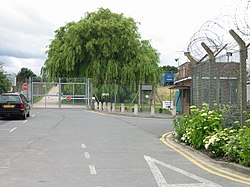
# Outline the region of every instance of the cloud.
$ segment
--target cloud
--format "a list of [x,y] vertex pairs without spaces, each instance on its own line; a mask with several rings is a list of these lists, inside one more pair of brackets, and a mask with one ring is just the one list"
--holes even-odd
[[51,23],[43,19],[33,10],[24,7],[19,5],[15,4],[11,6],[11,11],[6,7],[0,6],[0,26],[1,24],[0,31],[1,35],[0,36],[0,56],[8,56],[20,58],[46,58],[45,50],[46,52],[46,46],[49,42],[49,38],[53,38],[53,33],[54,27]]
[[21,68],[25,67],[32,70],[38,77],[40,74],[41,67],[42,67],[45,60],[46,59],[34,58],[18,58],[6,56],[0,56],[0,62],[3,62],[3,66],[5,71],[9,73],[15,73],[17,74],[21,69]]

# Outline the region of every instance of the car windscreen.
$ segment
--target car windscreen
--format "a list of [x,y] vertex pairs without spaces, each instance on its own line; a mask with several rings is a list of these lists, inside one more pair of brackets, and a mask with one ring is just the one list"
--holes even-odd
[[7,103],[11,102],[16,103],[20,103],[21,101],[19,96],[15,95],[0,95],[0,103]]

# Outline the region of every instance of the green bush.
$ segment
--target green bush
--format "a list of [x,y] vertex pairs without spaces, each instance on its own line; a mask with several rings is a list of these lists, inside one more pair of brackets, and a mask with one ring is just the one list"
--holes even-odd
[[205,148],[206,149],[213,155],[211,156],[219,157],[217,156],[223,157],[225,154],[225,150],[223,147],[231,140],[235,137],[238,131],[236,129],[230,128],[224,128],[226,129],[219,130],[212,133],[203,140]]
[[203,140],[213,132],[222,129],[221,120],[222,122],[222,117],[221,113],[217,111],[213,111],[209,110],[208,105],[204,103],[202,109],[198,109],[195,105],[190,107],[191,111],[191,115],[186,115],[183,117],[181,117],[174,121],[174,125],[176,129],[177,135],[178,133],[177,138],[189,145],[190,145],[198,149],[203,148],[204,144]]
[[227,144],[226,143],[223,147],[225,153],[224,157],[229,161],[233,161],[239,163],[243,165],[250,166],[250,128],[248,127],[243,127],[243,128],[239,130],[237,134],[234,136],[230,136],[230,139]]
[[[210,156],[217,157],[222,157],[228,161],[232,161],[243,165],[250,166],[250,119],[246,120],[246,126],[241,127],[237,115],[231,116],[234,114],[234,110],[229,107],[225,106],[217,106],[215,110],[209,110],[208,105],[203,104],[203,108],[199,109],[195,106],[190,106],[191,112],[190,114],[185,114],[182,116],[174,119],[174,125],[176,133],[175,138],[182,142],[195,148],[200,149],[205,148],[208,152]],[[245,113],[245,117],[249,118],[250,116],[249,114]],[[231,118],[227,118],[228,115]]]

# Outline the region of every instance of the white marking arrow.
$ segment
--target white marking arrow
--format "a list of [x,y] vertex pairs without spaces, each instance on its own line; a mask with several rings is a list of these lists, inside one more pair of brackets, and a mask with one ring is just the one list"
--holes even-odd
[[[163,162],[150,157],[144,155],[145,160],[146,160],[155,179],[158,185],[158,187],[198,187],[221,187],[221,186],[210,181],[200,177],[188,172],[174,166],[167,164]],[[200,183],[181,184],[167,184],[166,180],[165,179],[159,169],[156,165],[157,164],[167,168],[179,173],[195,180],[199,181]]]

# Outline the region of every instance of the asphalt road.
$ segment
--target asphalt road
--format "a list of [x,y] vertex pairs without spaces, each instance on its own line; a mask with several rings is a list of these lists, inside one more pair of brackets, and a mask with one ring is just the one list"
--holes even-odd
[[165,133],[173,131],[172,119],[158,119],[118,116],[113,116],[75,109],[42,109],[44,110],[33,109],[30,117],[27,121],[16,120],[0,119],[0,187],[7,187],[96,187],[149,187],[210,186],[242,187],[250,185],[222,177],[207,171],[199,167],[172,148],[164,144],[159,138]]

